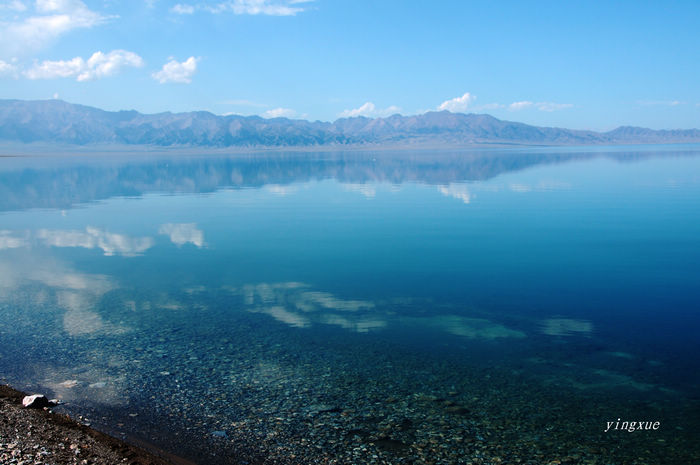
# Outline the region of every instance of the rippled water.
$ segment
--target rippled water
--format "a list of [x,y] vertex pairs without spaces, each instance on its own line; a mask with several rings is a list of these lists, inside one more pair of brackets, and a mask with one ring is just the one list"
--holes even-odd
[[[692,463],[700,460],[697,432],[700,420],[700,290],[700,149],[696,145],[633,148],[494,150],[475,152],[256,153],[229,155],[89,154],[0,158],[0,380],[26,390],[46,392],[65,401],[64,409],[113,434],[154,445],[200,463],[525,463]],[[659,421],[659,429],[623,431],[613,423],[618,421]]]

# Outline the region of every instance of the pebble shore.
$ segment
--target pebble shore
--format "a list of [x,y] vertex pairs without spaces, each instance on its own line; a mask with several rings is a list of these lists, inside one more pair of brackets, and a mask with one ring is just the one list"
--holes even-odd
[[66,415],[53,413],[48,409],[30,409],[22,407],[22,399],[26,394],[5,385],[0,385],[0,464],[5,465],[117,465],[121,464],[136,465],[193,465],[185,460],[174,461],[159,457],[144,450],[99,432],[72,419]]

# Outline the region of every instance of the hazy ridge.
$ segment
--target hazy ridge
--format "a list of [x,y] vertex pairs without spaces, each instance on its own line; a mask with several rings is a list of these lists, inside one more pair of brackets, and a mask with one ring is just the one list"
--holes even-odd
[[534,126],[521,123],[501,120],[486,114],[466,114],[443,111],[410,116],[394,115],[383,118],[356,117],[339,119],[333,122],[310,121],[284,118],[265,119],[259,116],[217,115],[204,111],[177,113],[142,114],[136,111],[112,112],[57,100],[28,101],[18,100],[0,100],[0,140],[26,143],[41,142],[83,145],[104,144],[222,147],[291,147],[377,145],[398,145],[417,146],[434,144],[448,146],[492,144],[541,145],[570,145],[648,143],[681,143],[700,142],[700,129],[661,130],[624,126],[608,132],[598,132]]

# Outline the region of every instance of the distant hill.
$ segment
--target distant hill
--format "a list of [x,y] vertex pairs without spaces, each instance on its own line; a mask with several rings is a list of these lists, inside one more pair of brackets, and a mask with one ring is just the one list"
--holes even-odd
[[700,130],[655,130],[633,127],[621,127],[608,132],[597,132],[533,126],[516,122],[504,121],[485,114],[465,114],[443,111],[411,116],[394,115],[384,118],[353,117],[339,119],[332,123],[281,118],[265,119],[258,116],[220,116],[207,112],[143,114],[135,111],[110,112],[87,106],[72,104],[59,100],[28,101],[16,100],[0,100],[0,140],[29,143],[41,142],[84,145],[99,144],[116,144],[170,146],[233,147],[287,147],[377,145],[436,146],[456,146],[490,144],[543,145],[567,145],[700,142]]

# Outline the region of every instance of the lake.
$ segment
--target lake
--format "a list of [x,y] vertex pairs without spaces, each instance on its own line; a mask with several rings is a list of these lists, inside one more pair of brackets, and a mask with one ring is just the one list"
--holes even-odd
[[87,152],[0,158],[0,382],[61,399],[63,410],[108,433],[204,464],[246,463],[473,464],[522,463],[643,464],[700,463],[700,170],[700,145],[499,149],[456,151],[257,152],[233,154]]

